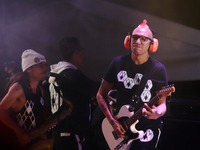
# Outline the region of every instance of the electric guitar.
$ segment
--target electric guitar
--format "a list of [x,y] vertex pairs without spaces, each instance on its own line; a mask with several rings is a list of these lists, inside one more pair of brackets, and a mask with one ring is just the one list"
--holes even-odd
[[[114,116],[115,119],[120,122],[120,123],[126,131],[126,135],[128,135],[128,139],[120,138],[115,132],[109,122],[107,118],[104,119],[102,123],[102,131],[105,138],[111,150],[128,150],[130,147],[133,140],[139,139],[142,137],[143,137],[144,132],[142,130],[138,131],[135,127],[135,125],[139,122],[138,120],[143,116],[142,111],[142,110],[144,107],[144,106],[141,108],[134,114],[134,112],[130,112],[129,109],[129,105],[123,105],[116,116]],[[171,85],[159,91],[155,97],[154,97],[147,103],[149,107],[152,107],[154,105],[163,97],[169,96],[172,92],[175,92],[175,87],[172,85]]]

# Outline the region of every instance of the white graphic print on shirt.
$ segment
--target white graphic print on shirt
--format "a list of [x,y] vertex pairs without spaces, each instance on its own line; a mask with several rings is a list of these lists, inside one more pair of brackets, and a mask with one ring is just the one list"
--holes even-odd
[[[23,114],[19,113],[17,116],[17,119],[20,127],[22,127],[27,133],[31,131],[35,126],[36,124],[35,120],[35,116],[33,112],[33,110],[34,104],[32,100],[29,101],[28,99],[25,104],[25,109],[26,109],[24,113]],[[25,122],[28,121],[30,122],[30,126],[28,126],[30,127],[26,126]]]
[[133,89],[131,88],[135,85],[139,85],[141,80],[143,76],[143,75],[138,73],[136,74],[134,79],[130,78],[127,76],[127,72],[125,71],[121,71],[117,74],[118,80],[118,81],[123,82],[125,87],[125,88],[129,89]]
[[[59,106],[59,102],[61,107],[63,103],[63,101],[62,97],[60,97],[58,93],[55,89],[54,86],[55,84],[56,87],[57,85],[56,81],[55,83],[53,86],[53,83],[50,84],[49,88],[50,92],[51,106],[51,111],[53,114],[58,111],[59,107],[58,104]],[[62,94],[61,90],[60,93]],[[60,103],[59,101],[60,99]]]
[[150,129],[148,129],[144,134],[144,135],[141,139],[140,137],[140,141],[144,142],[148,142],[152,140],[154,136],[154,134],[152,130]]
[[[117,77],[119,82],[123,82],[125,88],[130,89],[131,89],[135,86],[133,85],[139,85],[143,76],[142,74],[138,73],[136,73],[135,77],[133,78],[135,79],[133,79],[129,77],[128,76],[126,71],[120,71],[117,75]],[[150,80],[148,80],[146,85],[145,86],[145,87],[140,97],[142,98],[140,99],[144,102],[149,102],[150,98],[151,98],[151,94],[150,91],[153,86],[152,81]]]

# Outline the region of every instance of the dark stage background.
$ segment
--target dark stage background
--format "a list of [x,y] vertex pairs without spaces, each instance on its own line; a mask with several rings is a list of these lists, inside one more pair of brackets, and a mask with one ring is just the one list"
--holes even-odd
[[147,19],[149,26],[153,29],[156,34],[160,44],[157,52],[151,55],[163,63],[166,67],[169,78],[169,84],[174,84],[176,90],[167,101],[168,110],[166,114],[163,118],[163,130],[159,146],[159,150],[175,150],[194,149],[198,147],[198,138],[200,122],[200,94],[199,90],[200,80],[200,39],[200,24],[198,20],[200,13],[199,9],[200,1],[190,0],[192,1],[170,0],[166,1],[154,0],[151,1],[147,0],[134,1],[126,0],[0,0],[0,67],[3,67],[4,61],[13,60],[17,63],[18,68],[20,68],[21,55],[24,50],[31,48],[45,55],[49,65],[58,62],[61,58],[58,48],[58,44],[59,40],[66,36],[77,36],[85,49],[85,58],[84,65],[79,69],[89,77],[97,81],[100,81],[112,59],[117,56],[130,52],[123,47],[123,40],[127,33],[133,29],[145,19]]
[[200,81],[173,81],[169,83],[173,83],[176,88],[176,92],[170,96],[167,102],[167,112],[163,117],[163,128],[159,145],[159,150],[182,150],[195,149],[197,148],[199,144],[199,140],[198,135],[200,132],[200,100],[199,87]]

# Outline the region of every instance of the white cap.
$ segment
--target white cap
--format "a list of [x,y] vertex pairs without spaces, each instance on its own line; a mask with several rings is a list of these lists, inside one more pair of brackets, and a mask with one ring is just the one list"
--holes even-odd
[[25,50],[22,54],[21,59],[22,57],[22,61],[21,63],[23,72],[30,67],[36,64],[38,64],[42,62],[46,62],[45,57],[42,55],[38,53],[31,49],[27,49],[29,50]]

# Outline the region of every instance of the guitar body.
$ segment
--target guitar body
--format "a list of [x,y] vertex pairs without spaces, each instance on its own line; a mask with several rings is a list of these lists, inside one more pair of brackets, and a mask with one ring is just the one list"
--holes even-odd
[[[128,130],[125,129],[127,134],[129,138],[126,144],[122,144],[123,145],[121,148],[121,143],[124,141],[124,138],[122,138],[118,137],[114,131],[112,126],[110,124],[107,118],[105,118],[102,123],[102,131],[105,138],[111,150],[118,150],[116,149],[124,150],[128,150],[130,148],[131,144],[132,141],[138,139],[142,137],[144,133],[143,131],[138,131],[135,127],[135,125],[139,122],[137,121],[132,124]],[[133,112],[129,112],[129,105],[125,105],[123,106],[122,106],[119,112],[114,118],[119,121],[122,125],[123,127],[123,122],[135,114]]]
[[[129,112],[129,105],[126,105],[122,106],[119,112],[115,117],[114,115],[114,119],[118,121],[126,131],[126,135],[128,136],[128,139],[121,138],[117,136],[117,135],[114,131],[113,127],[112,127],[106,117],[102,123],[102,131],[105,138],[111,150],[129,150],[132,142],[134,140],[139,139],[142,137],[143,137],[144,132],[142,130],[138,131],[137,130],[135,127],[135,126],[138,122],[139,119],[143,116],[142,111],[142,109],[146,106],[141,107],[135,114],[133,112]],[[175,87],[172,85],[168,86],[166,87],[168,88],[164,88],[157,93],[156,96],[151,99],[147,104],[150,108],[151,107],[154,105],[163,97],[169,96],[172,92],[175,92]]]

